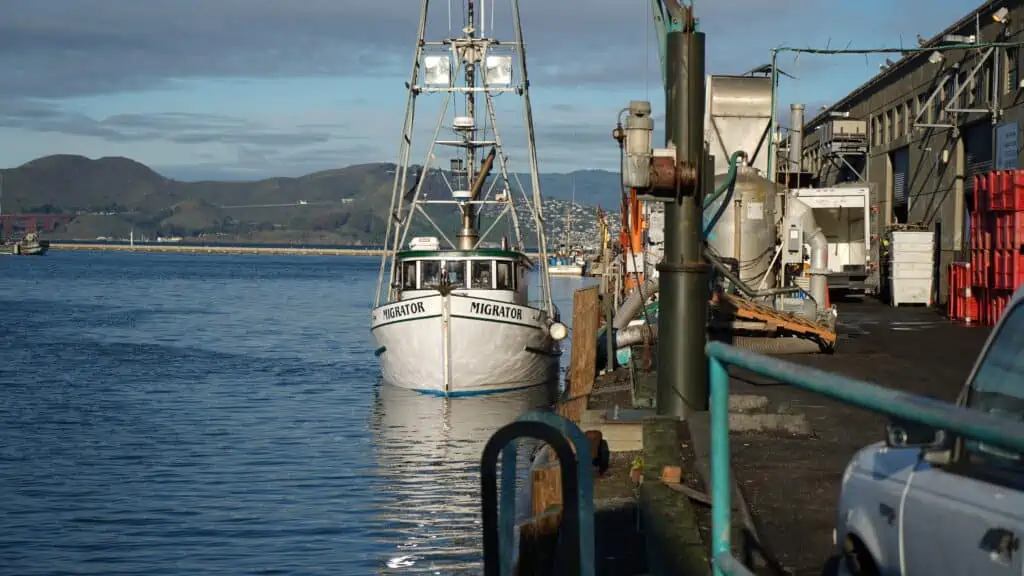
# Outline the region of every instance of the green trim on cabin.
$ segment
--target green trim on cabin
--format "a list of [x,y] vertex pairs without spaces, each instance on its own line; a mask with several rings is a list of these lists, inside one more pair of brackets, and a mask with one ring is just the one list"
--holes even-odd
[[442,314],[433,314],[435,315],[430,315],[414,317],[410,318],[404,318],[387,322],[380,323],[375,326],[371,326],[370,330],[372,331],[378,328],[404,322],[437,318],[441,318]]
[[519,322],[474,316],[453,314],[449,317],[485,322],[503,324],[530,328],[535,329],[542,329],[544,327],[533,324],[528,324],[523,322]]

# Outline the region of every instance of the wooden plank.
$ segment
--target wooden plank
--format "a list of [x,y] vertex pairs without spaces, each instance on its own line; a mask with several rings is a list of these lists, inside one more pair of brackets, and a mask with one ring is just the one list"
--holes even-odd
[[586,405],[586,398],[592,392],[596,374],[596,350],[598,333],[601,317],[601,305],[598,285],[576,290],[574,296],[572,338],[569,378],[567,385],[566,401],[560,409],[560,414],[578,424]]
[[519,554],[515,574],[528,575],[553,574],[554,561],[557,555],[558,535],[561,522],[561,479],[559,466],[555,463],[533,470],[531,478],[532,485],[531,494],[531,514],[534,518],[520,528]]

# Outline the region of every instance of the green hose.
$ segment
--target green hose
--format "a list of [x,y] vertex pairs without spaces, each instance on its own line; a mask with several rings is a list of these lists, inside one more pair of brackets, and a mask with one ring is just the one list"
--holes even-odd
[[[747,156],[743,151],[736,151],[731,156],[729,162],[729,168],[724,182],[710,196],[706,197],[703,203],[703,208],[705,211],[720,197],[726,192],[733,188],[736,178],[740,159]],[[720,206],[718,211],[703,229],[702,238],[706,241],[724,212],[726,207],[726,201]]]
[[739,160],[745,156],[745,152],[741,151],[736,151],[731,156],[729,160],[729,167],[726,179],[711,195],[705,198],[703,205],[705,210],[734,184],[738,168]]

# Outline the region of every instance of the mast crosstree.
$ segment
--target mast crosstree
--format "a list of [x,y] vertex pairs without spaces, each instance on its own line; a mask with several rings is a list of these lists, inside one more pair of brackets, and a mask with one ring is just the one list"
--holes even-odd
[[[494,0],[492,0],[489,27],[486,0],[463,0],[466,14],[459,34],[435,41],[426,40],[430,0],[422,0],[422,5],[406,105],[380,271],[374,306],[396,299],[398,274],[394,260],[409,240],[414,221],[421,220],[434,230],[446,249],[467,251],[480,250],[503,221],[512,235],[510,248],[522,252],[528,248],[516,208],[518,200],[527,208],[536,235],[537,262],[544,308],[550,317],[555,314],[547,268],[548,259],[528,77],[518,0],[510,0],[514,41],[502,41],[489,36],[494,33]],[[494,98],[504,93],[521,97],[529,175],[529,191],[510,170],[510,157],[505,153]],[[412,167],[416,111],[420,96],[437,94],[443,100],[421,167]],[[426,206],[447,204],[458,211],[459,223],[454,239],[427,213]],[[426,198],[424,186],[432,178],[442,180],[451,199]],[[446,169],[437,165],[438,146],[456,151]],[[489,225],[481,231],[484,215],[493,215]],[[444,129],[452,135],[441,138]],[[510,241],[504,236],[503,247]]]

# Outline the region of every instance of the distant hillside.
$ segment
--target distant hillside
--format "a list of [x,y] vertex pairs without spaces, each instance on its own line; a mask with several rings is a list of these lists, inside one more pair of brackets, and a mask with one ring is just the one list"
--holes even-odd
[[[126,158],[91,159],[72,155],[52,155],[34,160],[16,168],[0,170],[3,177],[3,212],[74,213],[72,224],[49,235],[53,238],[93,239],[99,237],[124,238],[127,230],[139,237],[154,236],[219,237],[225,240],[370,244],[382,242],[391,195],[394,165],[386,163],[360,164],[294,178],[276,178],[244,182],[209,181],[185,182],[168,178],[142,164]],[[548,232],[560,234],[566,203],[572,196],[574,183],[578,207],[573,216],[575,230],[586,235],[592,227],[596,204],[616,211],[619,203],[619,175],[607,171],[590,170],[564,174],[541,175]],[[448,197],[443,175],[433,172],[423,186],[427,197]],[[450,209],[439,215],[433,210],[443,228],[452,229],[456,220]],[[532,222],[520,221],[523,228],[532,229]],[[519,177],[528,186],[526,174]]]

